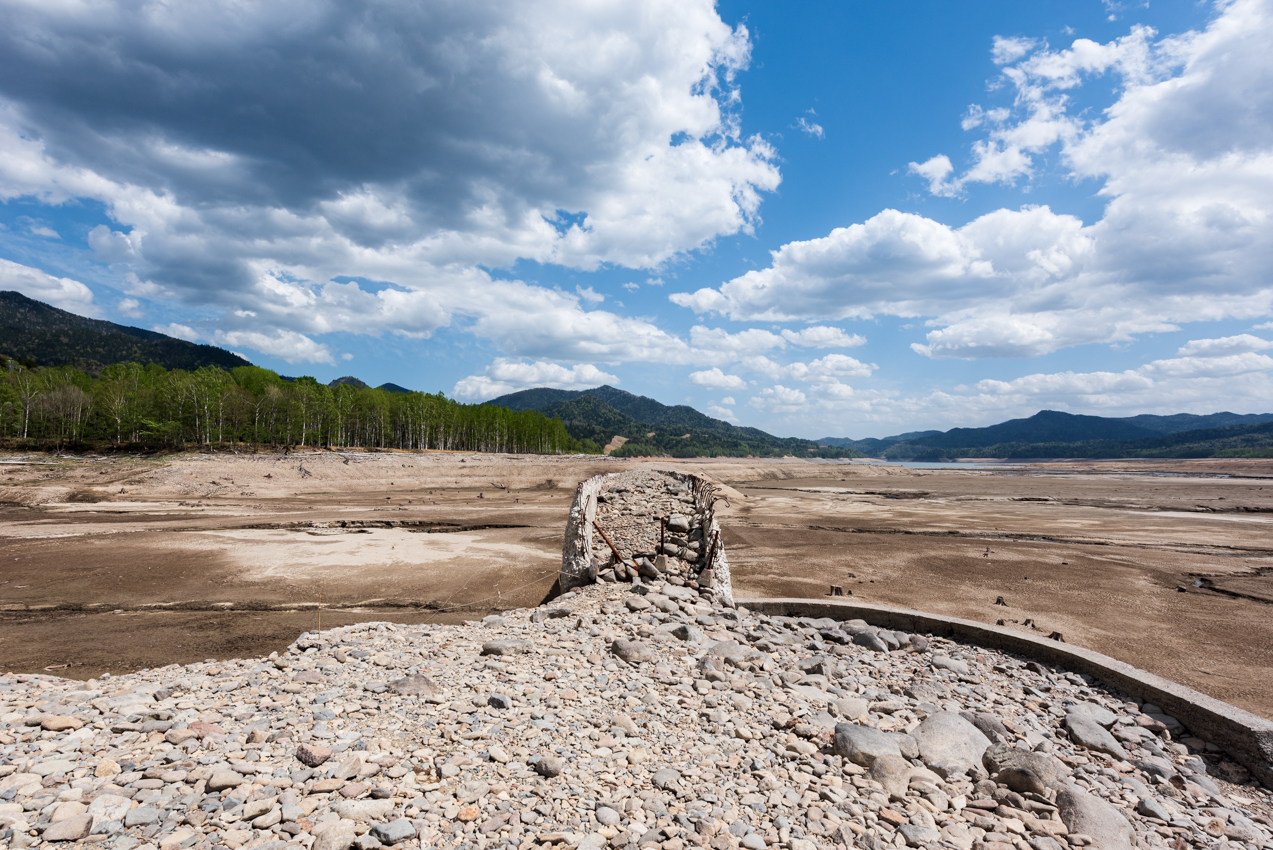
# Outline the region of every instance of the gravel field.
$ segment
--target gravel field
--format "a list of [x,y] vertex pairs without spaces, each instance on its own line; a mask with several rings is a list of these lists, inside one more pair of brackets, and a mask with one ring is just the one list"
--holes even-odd
[[592,585],[541,606],[452,627],[366,623],[309,633],[267,658],[173,666],[82,682],[39,675],[0,677],[0,840],[12,847],[77,843],[114,848],[316,848],[433,847],[733,849],[931,847],[1050,850],[1065,846],[1270,848],[1270,793],[1249,782],[1246,772],[1150,705],[1137,704],[1073,674],[946,640],[875,630],[862,623],[768,617],[712,603],[684,586],[640,583]]

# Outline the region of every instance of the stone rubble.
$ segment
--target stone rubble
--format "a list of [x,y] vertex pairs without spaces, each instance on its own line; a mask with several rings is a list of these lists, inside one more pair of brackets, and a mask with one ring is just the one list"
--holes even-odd
[[[636,561],[642,578],[667,579],[679,585],[690,583],[691,589],[698,589],[700,580],[705,587],[711,587],[711,577],[701,575],[712,541],[705,539],[705,518],[687,482],[668,474],[648,471],[636,471],[611,474],[597,496],[596,522],[625,558]],[[625,581],[630,579],[627,562],[618,562],[600,533],[592,536],[591,554],[600,581]]]
[[37,674],[0,676],[0,845],[143,849],[340,850],[381,847],[687,850],[923,847],[1052,850],[1059,848],[1273,848],[1269,792],[1250,782],[1247,772],[1151,705],[1132,702],[1080,676],[1000,652],[848,622],[764,616],[719,604],[683,585],[643,583],[590,585],[533,610],[517,610],[462,626],[364,624],[302,635],[286,652],[267,658],[173,666],[81,683]]

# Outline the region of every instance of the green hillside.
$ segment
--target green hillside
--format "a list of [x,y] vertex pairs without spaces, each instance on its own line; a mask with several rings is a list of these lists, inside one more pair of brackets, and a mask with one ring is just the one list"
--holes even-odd
[[113,363],[132,362],[144,365],[153,363],[168,369],[195,370],[206,365],[228,369],[249,365],[249,361],[224,349],[180,340],[151,331],[78,316],[32,299],[13,291],[1,291],[0,296],[0,354],[34,365],[46,367],[70,366],[91,375],[99,375],[104,367]]
[[1273,423],[1273,414],[1236,414],[1228,412],[1209,414],[1142,415],[1120,418],[1090,416],[1045,410],[1027,418],[1017,419],[982,428],[958,428],[947,431],[914,432],[878,439],[825,438],[819,442],[859,450],[872,456],[908,460],[928,460],[957,457],[1091,457],[1098,458],[1129,457],[1200,457],[1223,456],[1215,452],[1264,452],[1259,425]]
[[1141,458],[1273,457],[1273,421],[1256,424],[1194,430],[1137,440],[1091,440],[1068,442],[1006,442],[987,446],[933,447],[904,443],[893,444],[883,452],[885,458],[904,460],[939,460],[953,458],[1094,458],[1098,459]]
[[859,457],[861,453],[848,448],[822,446],[816,441],[776,437],[758,429],[738,427],[683,405],[671,406],[609,386],[582,391],[571,391],[537,388],[510,394],[494,399],[488,403],[516,410],[536,410],[561,419],[572,438],[605,446],[615,436],[625,436],[630,441],[613,453],[617,456],[758,456]]

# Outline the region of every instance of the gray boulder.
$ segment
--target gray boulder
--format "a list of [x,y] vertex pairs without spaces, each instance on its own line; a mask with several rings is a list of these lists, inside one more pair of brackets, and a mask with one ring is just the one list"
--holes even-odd
[[1166,823],[1171,823],[1173,819],[1171,815],[1159,800],[1151,795],[1141,797],[1137,803],[1136,811],[1143,816],[1156,818]]
[[868,773],[869,778],[881,784],[887,795],[900,797],[905,796],[914,767],[900,755],[886,754],[876,757]]
[[1056,803],[1061,819],[1070,833],[1080,833],[1090,836],[1094,841],[1094,845],[1102,850],[1132,850],[1132,826],[1112,805],[1097,797],[1088,794],[1076,787],[1070,787],[1058,792]]
[[735,664],[740,663],[746,659],[752,651],[733,640],[724,640],[714,644],[708,649],[707,656],[716,657]]
[[43,839],[50,842],[73,841],[80,841],[89,835],[93,819],[91,815],[81,814],[53,824],[46,829],[43,834]]
[[1177,718],[1161,713],[1155,712],[1148,715],[1151,719],[1163,724],[1169,733],[1174,737],[1178,737],[1184,735],[1187,731],[1183,724]]
[[532,649],[533,645],[531,641],[525,640],[493,640],[482,644],[481,655],[488,655],[503,656],[527,653]]
[[970,673],[970,666],[965,662],[942,655],[935,655],[930,659],[930,663],[934,668],[947,670],[955,673],[959,675],[966,675]]
[[657,788],[665,790],[673,789],[681,778],[681,774],[673,768],[664,768],[655,772],[651,779],[651,783]]
[[998,776],[998,781],[1019,793],[1031,792],[1041,794],[1048,789],[1059,791],[1069,786],[1069,772],[1059,761],[1046,754],[1021,749],[999,742],[983,754],[983,764],[989,773]]
[[908,847],[926,847],[940,840],[942,835],[936,830],[908,823],[901,826],[897,829],[902,835]]
[[338,825],[324,831],[317,839],[314,844],[312,850],[347,850],[353,845],[356,835],[352,827],[345,825]]
[[649,646],[641,642],[622,639],[616,639],[611,646],[611,652],[622,660],[631,664],[636,664],[656,661],[658,657],[657,653]]
[[885,755],[901,756],[897,740],[892,736],[870,727],[846,723],[840,723],[835,726],[834,752],[860,766],[870,767],[878,757]]
[[535,763],[534,768],[539,775],[550,778],[558,776],[564,771],[564,762],[560,757],[549,755],[544,755]]
[[999,718],[987,712],[963,712],[960,716],[969,721],[993,743],[1012,742],[1016,739],[1007,729]]
[[416,830],[410,819],[400,818],[389,822],[378,824],[372,827],[371,832],[382,844],[390,846],[416,837]]
[[1114,725],[1117,720],[1116,714],[1103,706],[1088,702],[1081,702],[1068,705],[1064,708],[1067,714],[1078,714],[1087,717],[1103,727],[1108,728]]
[[1065,724],[1070,737],[1074,742],[1090,750],[1101,752],[1123,759],[1127,759],[1127,754],[1123,748],[1111,734],[1094,720],[1083,714],[1069,713],[1066,717]]
[[990,740],[972,724],[957,714],[941,711],[929,715],[910,734],[919,743],[920,757],[924,763],[940,775],[947,778],[980,768],[984,754],[991,746]]
[[853,635],[853,644],[879,652],[888,652],[888,646],[877,634],[867,631],[862,631]]
[[1034,836],[1029,840],[1028,844],[1031,850],[1066,850],[1068,845],[1063,845],[1051,836]]
[[706,638],[702,630],[691,624],[679,624],[670,631],[672,635],[681,640],[690,643],[702,643]]

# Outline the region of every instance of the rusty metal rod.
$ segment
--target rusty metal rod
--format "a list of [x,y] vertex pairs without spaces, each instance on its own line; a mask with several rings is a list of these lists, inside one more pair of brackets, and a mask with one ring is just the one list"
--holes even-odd
[[659,552],[661,555],[664,551],[665,545],[665,539],[667,516],[660,516],[660,543]]
[[719,539],[719,531],[712,536],[707,553],[707,557],[703,569],[712,569],[712,561]]
[[595,519],[591,522],[602,537],[620,563],[627,563],[619,550],[606,534],[597,521]]

